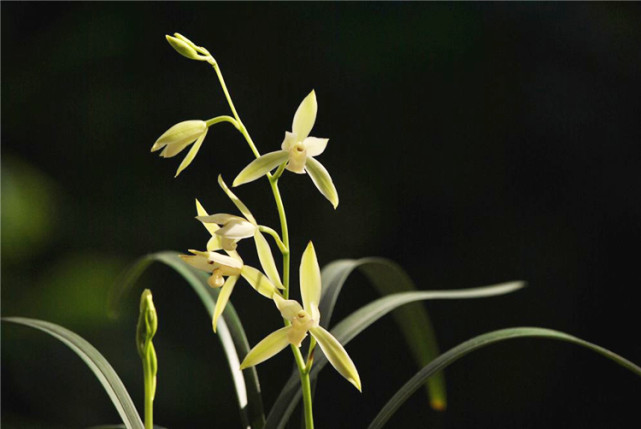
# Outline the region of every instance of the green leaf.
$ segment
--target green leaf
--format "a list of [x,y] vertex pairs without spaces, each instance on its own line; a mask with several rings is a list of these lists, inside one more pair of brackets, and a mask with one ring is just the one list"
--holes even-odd
[[122,382],[113,368],[103,356],[88,342],[76,334],[58,325],[41,320],[18,317],[1,318],[4,321],[24,325],[44,332],[59,340],[70,348],[83,360],[96,376],[112,401],[124,423],[127,429],[144,429],[143,424],[130,396]]
[[[319,309],[322,317],[321,324],[328,328],[335,304],[345,282],[351,273],[357,269],[364,274],[378,293],[383,296],[393,293],[416,290],[414,283],[407,273],[396,263],[390,260],[382,258],[364,258],[356,260],[337,260],[325,266],[322,273],[323,285],[322,289],[323,295]],[[424,306],[416,303],[395,310],[393,316],[419,368],[423,367],[439,354],[439,350],[432,324]],[[444,410],[446,406],[446,391],[444,374],[440,373],[426,383],[426,392],[432,408],[436,410]]]
[[[250,350],[249,344],[242,324],[231,302],[229,302],[217,324],[217,334],[228,362],[236,392],[243,426],[258,429],[263,427],[265,420],[260,386],[256,369],[252,367],[241,372],[240,363]],[[160,262],[172,268],[186,280],[200,298],[210,317],[212,319],[216,301],[221,289],[213,289],[207,285],[207,273],[194,269],[182,261],[176,252],[166,251],[146,255],[133,264],[123,275],[120,281],[116,283],[112,292],[109,305],[111,312],[115,314],[116,305],[133,285],[152,262]]]
[[[404,292],[386,296],[364,306],[347,317],[335,326],[331,331],[332,335],[344,346],[361,332],[382,317],[400,306],[421,300],[438,299],[457,299],[489,297],[509,293],[524,287],[524,282],[512,282],[484,287],[456,290],[428,291]],[[301,397],[301,393],[297,376],[293,374],[284,386],[267,418],[266,428],[283,428]],[[315,360],[309,377],[314,379],[327,363],[327,359],[317,350]]]
[[602,347],[562,332],[548,329],[533,327],[519,327],[499,330],[483,334],[464,342],[441,355],[414,375],[385,405],[370,425],[369,429],[381,428],[406,400],[432,375],[443,369],[462,357],[473,351],[491,344],[510,339],[531,337],[564,341],[581,346],[600,354],[638,375],[641,376],[641,368],[628,360]]

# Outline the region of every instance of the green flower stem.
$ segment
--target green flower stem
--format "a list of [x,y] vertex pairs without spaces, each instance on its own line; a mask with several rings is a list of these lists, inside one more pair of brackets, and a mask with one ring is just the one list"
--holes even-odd
[[[290,276],[290,251],[288,227],[285,210],[278,185],[278,180],[284,169],[284,163],[277,171],[275,177],[268,173],[266,175],[269,181],[276,204],[281,225],[281,229],[282,243],[287,251],[282,252],[283,258],[283,297],[287,300],[289,296]],[[301,352],[297,346],[291,346],[299,372],[303,397],[305,420],[306,429],[313,429],[314,425],[313,420],[311,386],[309,375],[311,364],[308,370]],[[236,127],[244,137],[255,157],[259,158],[260,154],[248,131],[244,125],[237,112],[230,95],[218,64],[210,56],[209,64],[214,68],[228,103],[236,122]],[[289,321],[285,320],[284,323],[288,327]]]
[[302,393],[304,405],[305,425],[305,429],[314,429],[313,414],[312,403],[311,384],[309,376],[309,372],[300,371]]
[[282,164],[281,164],[276,171],[273,176],[270,180],[275,181],[277,181],[281,176],[284,171],[287,164],[287,162],[286,162]]
[[223,115],[207,120],[209,121],[206,121],[207,126],[210,127],[218,123],[224,122],[228,122],[232,124],[236,129],[240,130],[240,126],[236,119],[232,118],[231,116]]
[[144,421],[145,425],[145,429],[153,429],[153,384],[153,375],[152,371],[151,366],[147,360],[143,360],[144,386],[144,413],[145,417]]
[[263,225],[259,225],[258,228],[260,231],[268,234],[272,236],[274,239],[282,254],[288,253],[288,249],[282,241],[278,233],[274,230],[273,229]]

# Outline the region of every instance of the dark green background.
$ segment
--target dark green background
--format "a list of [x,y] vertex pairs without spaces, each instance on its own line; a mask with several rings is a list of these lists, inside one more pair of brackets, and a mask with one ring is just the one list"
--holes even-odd
[[[130,296],[119,321],[106,318],[106,293],[120,271],[140,255],[157,250],[203,247],[208,234],[193,218],[195,196],[212,212],[233,210],[215,182],[219,172],[229,182],[252,157],[241,136],[225,123],[211,130],[196,160],[177,180],[172,177],[183,155],[166,161],[148,152],[155,139],[175,122],[229,112],[212,69],[180,57],[165,43],[164,34],[179,31],[210,50],[220,64],[240,114],[263,153],[277,149],[301,99],[315,88],[320,112],[312,135],[331,138],[327,151],[318,158],[333,175],[342,202],[335,213],[307,178],[287,173],[281,183],[293,237],[294,273],[306,241],[314,240],[321,264],[344,257],[387,256],[403,264],[421,289],[472,287],[516,279],[528,280],[530,287],[511,296],[479,300],[428,303],[443,350],[488,330],[525,324],[559,329],[604,346],[641,363],[638,265],[641,233],[641,9],[638,4],[481,4],[399,3],[342,4],[106,3],[2,3],[2,313],[50,319],[82,334],[109,358],[141,407],[142,381],[133,339],[139,290]],[[449,410],[442,416],[429,410],[421,391],[391,421],[389,427],[534,428],[632,427],[640,423],[641,380],[602,358],[564,344],[526,340],[498,345],[465,358],[448,370]],[[152,289],[161,320],[156,343],[160,364],[155,422],[168,428],[238,427],[240,422],[223,354],[197,298],[174,272],[158,265],[142,278],[141,285]],[[80,427],[117,421],[117,415],[95,378],[69,350],[40,334],[13,326],[2,326],[2,423],[5,428]],[[383,404],[415,370],[390,319],[373,326],[347,347],[364,380],[362,396],[333,371],[324,371],[315,404],[317,427],[365,427]],[[243,285],[232,297],[254,344],[278,326],[279,317]],[[278,226],[267,183],[258,182],[237,191],[263,224]],[[285,353],[258,367],[269,407],[290,371],[291,357]],[[336,321],[375,296],[357,276],[339,301]],[[246,262],[255,264],[248,246]]]

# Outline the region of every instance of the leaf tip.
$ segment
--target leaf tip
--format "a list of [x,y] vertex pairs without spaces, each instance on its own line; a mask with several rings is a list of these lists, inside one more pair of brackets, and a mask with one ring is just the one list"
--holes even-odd
[[436,411],[441,411],[439,412],[445,411],[447,407],[446,403],[443,399],[439,398],[435,398],[435,399],[430,400],[430,407]]

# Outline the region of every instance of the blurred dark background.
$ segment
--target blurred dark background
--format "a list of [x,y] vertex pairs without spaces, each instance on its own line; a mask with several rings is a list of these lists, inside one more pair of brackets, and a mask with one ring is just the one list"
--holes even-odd
[[[528,288],[509,296],[467,301],[427,302],[443,351],[483,331],[529,325],[558,329],[602,345],[641,364],[638,243],[641,236],[641,9],[638,4],[467,4],[418,3],[323,4],[123,3],[2,3],[2,314],[45,318],[79,332],[106,355],[142,408],[142,378],[133,340],[139,291],[148,286],[153,291],[161,322],[156,342],[160,364],[155,422],[168,428],[240,427],[232,385],[222,351],[198,299],[176,274],[159,264],[145,274],[116,321],[106,317],[106,295],[120,272],[140,255],[159,250],[204,247],[208,234],[193,217],[195,196],[212,212],[234,210],[215,182],[220,172],[228,182],[253,158],[241,136],[225,123],[212,128],[195,162],[177,179],[172,178],[183,156],[164,161],[148,151],[157,137],[178,121],[229,113],[213,70],[176,54],[163,39],[165,34],[179,31],[210,50],[220,64],[240,114],[263,153],[277,149],[301,99],[315,88],[320,108],[313,136],[331,138],[327,151],[318,158],[332,174],[342,201],[335,212],[306,178],[287,173],[281,185],[293,235],[294,279],[303,246],[312,239],[322,266],[334,259],[384,255],[402,264],[421,289],[464,288],[517,279],[528,280]],[[516,340],[473,353],[446,370],[450,408],[442,415],[428,409],[422,390],[391,420],[388,427],[503,428],[638,427],[641,383],[637,377],[601,357],[567,344],[536,340]],[[117,414],[94,376],[69,349],[40,333],[16,326],[2,325],[2,425],[7,428],[77,428],[118,421]],[[332,370],[323,371],[315,405],[317,427],[365,427],[393,392],[416,371],[390,318],[385,318],[347,346],[364,379],[362,396]],[[279,325],[277,314],[265,311],[264,301],[243,286],[232,297],[253,345]],[[284,353],[258,367],[268,408],[291,370],[291,355]],[[238,194],[264,225],[278,225],[266,182],[239,187]],[[344,290],[335,321],[376,296],[357,275]]]

